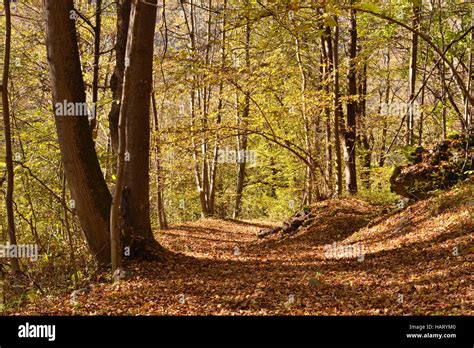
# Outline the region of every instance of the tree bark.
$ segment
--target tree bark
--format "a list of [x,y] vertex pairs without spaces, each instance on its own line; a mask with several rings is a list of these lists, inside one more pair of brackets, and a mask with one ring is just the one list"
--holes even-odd
[[357,114],[357,103],[356,99],[357,95],[356,61],[355,60],[357,56],[357,23],[355,11],[351,8],[350,13],[350,40],[349,55],[348,86],[347,118],[347,122],[344,133],[345,147],[344,146],[345,164],[346,191],[351,194],[357,193],[356,159],[356,148],[357,130],[356,126]]
[[[11,127],[10,119],[8,86],[9,80],[10,57],[11,45],[11,21],[10,0],[3,0],[5,16],[5,42],[3,67],[2,86],[1,91],[2,97],[3,120],[5,140],[5,157],[6,165],[7,185],[5,199],[5,204],[7,212],[8,235],[10,244],[17,245],[15,226],[13,204],[14,182],[14,173],[12,147]],[[20,266],[17,258],[12,258],[10,262],[14,274],[20,271]]]
[[[338,196],[342,195],[342,163],[341,152],[340,129],[343,117],[342,105],[340,101],[339,74],[338,70],[339,68],[339,54],[338,50],[339,40],[339,30],[338,25],[335,25],[334,40],[332,40],[331,30],[328,25],[325,30],[326,34],[326,41],[329,64],[328,65],[328,73],[333,75],[333,81],[334,95],[333,99],[334,107],[334,146],[335,160],[336,182],[336,192]],[[337,16],[335,20],[337,23]]]
[[[98,100],[98,96],[99,72],[100,52],[101,30],[101,24],[102,16],[101,14],[102,0],[95,0],[96,11],[95,18],[96,18],[94,30],[94,49],[93,70],[92,93],[92,101],[95,106]],[[90,122],[91,128],[93,132],[93,137],[95,138],[94,132],[95,133],[97,122],[97,113],[94,118]]]
[[118,151],[118,124],[120,109],[122,94],[123,82],[125,66],[125,55],[129,26],[131,7],[131,2],[128,0],[116,0],[117,12],[116,35],[115,51],[116,59],[116,64],[111,78],[110,85],[112,92],[113,102],[108,117],[109,121],[110,141],[112,148],[112,153],[116,154]]
[[[156,20],[157,0],[151,0],[146,2],[138,2],[133,5],[134,10],[133,17],[135,28],[130,29],[127,42],[127,60],[130,64],[127,68],[129,89],[127,97],[128,101],[126,107],[122,106],[120,112],[126,114],[126,143],[127,161],[124,171],[125,184],[129,193],[127,204],[128,213],[125,219],[125,229],[131,233],[133,242],[131,246],[133,250],[141,249],[148,242],[153,242],[154,238],[151,227],[150,216],[149,188],[150,128],[150,105],[152,86],[152,75],[155,27]],[[133,44],[128,41],[137,37]],[[125,95],[125,83],[122,91]],[[136,36],[132,38],[132,30]],[[126,99],[122,96],[122,103]]]
[[[414,141],[413,137],[414,135],[414,115],[413,104],[415,100],[416,77],[417,71],[418,40],[418,34],[412,31],[412,38],[410,60],[409,85],[408,108],[408,115],[406,119],[406,145],[413,145]],[[418,30],[419,28],[421,16],[421,0],[413,0],[413,20],[412,24],[413,28]]]
[[[246,156],[247,146],[247,136],[246,131],[247,125],[247,121],[250,111],[250,92],[246,91],[244,94],[244,103],[241,115],[241,121],[243,132],[238,137],[238,150],[239,152],[237,158],[239,159],[237,177],[236,194],[236,198],[233,216],[234,220],[241,216],[241,209],[246,169],[247,160]],[[250,16],[248,12],[246,15],[245,38],[245,56],[247,73],[250,74],[250,47],[251,33]],[[241,158],[241,154],[243,154],[243,158]],[[249,4],[247,1],[247,7]]]
[[307,114],[306,99],[307,78],[302,59],[301,54],[301,40],[297,37],[295,40],[296,57],[300,73],[301,79],[300,88],[301,108],[301,112],[304,124],[305,140],[306,151],[308,155],[307,159],[310,164],[306,166],[305,200],[303,202],[304,205],[311,205],[312,203],[314,180],[313,166],[311,154],[312,149],[312,145],[310,139],[310,121]]
[[152,99],[152,105],[154,120],[154,130],[155,134],[154,147],[155,160],[156,180],[156,191],[157,189],[156,203],[157,215],[159,223],[160,230],[168,229],[168,225],[166,215],[164,204],[163,193],[164,188],[163,185],[162,171],[161,160],[161,150],[160,141],[161,141],[159,133],[160,132],[159,123],[158,111],[157,111],[155,94],[153,91],[151,95]]
[[[111,197],[102,174],[94,146],[88,119],[85,115],[61,116],[55,115],[55,121],[63,164],[72,197],[76,204],[76,210],[90,250],[99,263],[106,265],[110,260],[109,218]],[[69,17],[74,9],[72,0],[43,0],[46,16],[46,35],[47,50],[53,96],[53,103],[86,103],[86,98],[77,41],[75,22]]]
[[[331,119],[331,111],[329,106],[324,106],[325,124],[325,165],[326,187],[326,197],[332,196],[333,192],[333,160],[332,156]],[[321,48],[320,63],[323,87],[328,96],[330,94],[330,90],[329,81],[330,77],[328,53],[326,51],[325,44],[326,40],[323,35],[321,38]]]
[[[472,6],[471,25],[472,29],[471,30],[470,43],[469,56],[468,77],[467,88],[470,95],[473,96],[474,94],[473,82],[472,82],[474,59],[474,6]],[[465,124],[464,128],[467,129],[472,125],[472,117],[474,110],[474,105],[470,101],[470,100],[466,95],[465,100],[465,110],[464,114],[465,120],[464,124]]]
[[360,121],[360,137],[363,150],[362,159],[362,168],[361,179],[366,189],[370,189],[371,185],[371,176],[372,154],[372,146],[371,144],[373,139],[371,127],[369,127],[366,111],[367,89],[367,74],[368,62],[366,59],[363,64],[363,68],[359,78],[359,90],[358,117]]
[[383,119],[382,133],[380,153],[379,160],[379,167],[383,167],[385,163],[386,157],[386,143],[388,128],[388,120],[387,122],[389,108],[388,108],[390,100],[391,77],[390,74],[390,51],[388,47],[385,58],[387,70],[387,75],[385,84],[384,99],[384,107],[387,111],[387,115],[381,115]]
[[[209,210],[209,215],[214,215],[215,211],[215,201],[217,181],[218,155],[219,156],[220,141],[221,137],[217,131],[215,138],[215,143],[213,155],[213,159],[211,167],[210,179]],[[226,66],[226,43],[227,31],[226,27],[227,19],[226,21],[227,0],[224,0],[223,5],[222,25],[221,32],[221,72],[224,73]],[[218,100],[217,113],[217,125],[221,124],[223,111],[224,107],[223,95],[224,91],[224,83],[222,80],[219,84]]]

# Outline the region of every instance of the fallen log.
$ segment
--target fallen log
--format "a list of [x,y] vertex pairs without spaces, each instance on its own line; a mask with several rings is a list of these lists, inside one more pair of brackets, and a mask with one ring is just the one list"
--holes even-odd
[[263,238],[280,232],[285,235],[296,233],[299,228],[308,226],[314,222],[314,217],[308,208],[302,212],[297,212],[291,217],[287,220],[283,222],[283,225],[272,228],[263,229],[257,232],[256,236],[259,238]]
[[263,238],[269,235],[275,234],[279,232],[282,228],[282,226],[278,226],[274,228],[263,229],[256,233],[258,238]]

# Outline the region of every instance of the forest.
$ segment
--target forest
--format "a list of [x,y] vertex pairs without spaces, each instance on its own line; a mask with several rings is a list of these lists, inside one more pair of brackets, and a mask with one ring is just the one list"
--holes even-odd
[[473,315],[474,205],[474,3],[457,0],[1,0],[0,15],[1,126],[0,135],[0,310],[3,315],[286,315]]

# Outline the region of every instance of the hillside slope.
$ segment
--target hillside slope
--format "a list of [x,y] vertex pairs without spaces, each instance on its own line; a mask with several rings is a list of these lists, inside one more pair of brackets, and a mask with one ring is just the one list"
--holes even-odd
[[314,224],[289,237],[272,236],[260,241],[254,236],[258,230],[272,225],[266,222],[246,221],[226,221],[209,219],[173,226],[171,230],[157,233],[157,239],[170,251],[163,262],[136,262],[128,265],[133,271],[132,279],[111,285],[106,279],[73,296],[47,297],[23,307],[14,313],[29,314],[63,314],[240,315],[383,315],[421,314],[430,315],[473,315],[474,203],[473,182],[465,182],[449,192],[441,193],[436,197],[419,202],[398,213],[383,214],[381,209],[353,198],[320,202],[313,206],[313,213],[317,217]]

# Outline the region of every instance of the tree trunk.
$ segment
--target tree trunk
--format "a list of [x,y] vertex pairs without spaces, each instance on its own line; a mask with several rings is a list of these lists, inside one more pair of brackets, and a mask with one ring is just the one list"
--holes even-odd
[[361,128],[361,144],[363,149],[362,160],[362,168],[361,178],[365,188],[370,190],[371,182],[371,175],[372,153],[372,132],[369,126],[366,113],[367,87],[367,71],[368,63],[366,59],[363,64],[363,68],[359,80],[359,92],[358,116],[361,125],[360,130]]
[[387,115],[382,114],[381,117],[383,118],[382,135],[379,162],[379,166],[382,167],[384,166],[386,158],[386,143],[388,128],[388,123],[387,119],[389,116],[388,114],[390,98],[391,79],[390,72],[390,51],[388,47],[386,54],[386,58],[387,76],[385,86],[384,108],[387,110]]
[[113,102],[108,117],[109,122],[110,140],[113,154],[117,154],[118,150],[118,124],[120,109],[122,94],[123,82],[125,66],[125,55],[131,8],[131,2],[127,0],[116,0],[117,12],[116,35],[115,51],[116,59],[115,68],[111,78],[110,85],[112,92]]
[[[109,218],[111,197],[101,171],[97,156],[95,152],[87,115],[59,116],[56,112],[55,120],[62,159],[72,198],[75,200],[77,213],[83,230],[90,249],[95,258],[103,265],[110,261]],[[85,103],[86,99],[76,34],[75,22],[69,17],[74,8],[72,0],[44,0],[44,6],[46,15],[47,49],[53,95],[53,103]]]
[[[234,219],[240,217],[241,211],[241,205],[243,193],[247,159],[245,154],[247,150],[247,138],[246,129],[247,121],[250,111],[250,92],[246,91],[244,95],[244,102],[241,119],[241,123],[243,131],[238,137],[239,138],[238,151],[238,167],[236,191],[236,198],[233,216]],[[247,73],[250,74],[250,42],[251,36],[250,17],[248,12],[246,16],[245,37],[245,56]],[[248,1],[246,5],[249,5]]]
[[[333,192],[333,163],[332,152],[331,111],[329,106],[324,106],[325,124],[325,168],[326,184],[326,197],[332,196]],[[326,50],[326,40],[328,39],[321,35],[321,45],[320,66],[323,84],[325,92],[329,95],[330,91],[329,81],[331,73],[329,66],[330,62],[328,58],[329,53]]]
[[[339,28],[336,24],[334,35],[334,46],[333,43],[330,27],[326,27],[326,38],[328,57],[329,61],[328,72],[334,75],[334,129],[334,148],[335,158],[336,180],[336,192],[338,196],[342,195],[342,163],[341,152],[340,129],[342,123],[343,115],[342,105],[340,101],[339,74],[338,70],[339,66],[339,54],[338,50],[339,40]],[[337,17],[335,19],[337,23]]]
[[[210,181],[209,209],[209,214],[214,216],[215,210],[215,200],[217,180],[218,157],[219,153],[220,141],[220,136],[217,131],[215,138],[215,143],[213,155],[213,159],[211,168]],[[226,65],[226,20],[227,0],[224,0],[223,7],[222,25],[221,50],[221,71],[224,72]],[[219,86],[218,100],[217,115],[217,126],[221,123],[222,119],[222,115],[224,106],[223,101],[224,83],[221,79]]]
[[190,8],[188,16],[185,6],[185,2],[180,2],[180,4],[187,29],[189,40],[189,52],[191,56],[191,64],[192,84],[190,94],[190,114],[191,118],[190,125],[192,152],[194,164],[194,174],[196,185],[198,190],[201,209],[201,216],[205,217],[209,216],[209,197],[208,193],[209,189],[207,179],[207,161],[205,153],[205,141],[203,140],[201,149],[203,157],[202,170],[201,174],[199,158],[195,134],[197,111],[200,105],[199,83],[200,79],[197,75],[196,63],[197,59],[196,32],[195,9],[194,0],[189,1]]
[[155,135],[154,146],[155,161],[156,179],[156,188],[157,192],[156,203],[156,207],[160,230],[168,229],[168,225],[166,215],[164,204],[163,193],[164,188],[163,185],[162,171],[161,162],[161,149],[160,142],[161,140],[159,134],[160,130],[159,125],[158,111],[157,111],[155,94],[153,91],[151,95],[152,99],[152,105],[154,120],[154,131]]
[[[127,41],[127,56],[126,60],[130,65],[126,67],[128,75],[129,91],[127,106],[123,111],[126,115],[126,163],[124,171],[125,184],[129,193],[127,203],[128,213],[125,219],[125,229],[130,231],[132,235],[132,250],[143,249],[147,242],[154,242],[150,219],[149,186],[150,130],[150,104],[153,79],[152,75],[155,27],[156,19],[157,0],[151,0],[146,3],[139,2],[131,7],[135,9],[134,20],[136,39],[133,45]],[[130,29],[128,39],[132,39]],[[126,99],[122,96],[122,102]]]
[[[414,141],[413,137],[414,133],[414,113],[413,104],[416,98],[415,94],[416,82],[417,66],[418,44],[418,37],[417,33],[413,32],[412,37],[410,60],[409,83],[408,111],[408,115],[406,119],[406,124],[407,128],[406,132],[406,145],[413,145]],[[420,25],[421,7],[421,0],[413,0],[413,20],[412,25],[417,31]]]
[[[101,14],[102,0],[95,0],[96,11],[95,18],[96,18],[94,30],[94,49],[93,70],[92,93],[92,101],[94,105],[96,105],[98,98],[99,69],[100,55],[101,28],[101,21],[102,17]],[[95,139],[95,134],[97,122],[96,118],[97,113],[94,118],[90,122],[91,128],[93,132],[93,136]]]
[[[473,82],[472,82],[474,59],[474,29],[471,29],[470,45],[469,54],[468,77],[467,90],[472,97],[474,94]],[[467,96],[465,98],[465,110],[464,115],[465,119],[464,126],[464,130],[469,128],[472,124],[472,116],[474,111],[474,107]],[[471,27],[474,28],[474,6],[472,6]]]
[[344,146],[345,164],[346,191],[351,194],[357,193],[356,160],[356,147],[357,131],[356,127],[357,109],[357,102],[355,99],[357,95],[356,66],[355,60],[357,56],[357,24],[355,11],[351,8],[350,13],[350,36],[349,59],[350,58],[348,76],[348,96],[349,100],[347,103],[347,122],[344,133],[345,147]]
[[[10,0],[3,0],[5,16],[5,42],[3,67],[2,86],[1,91],[2,97],[3,120],[5,140],[5,157],[6,165],[7,185],[5,199],[5,204],[7,212],[8,233],[9,243],[15,245],[17,244],[15,226],[13,204],[14,182],[14,172],[12,152],[12,140],[11,135],[8,87],[9,79],[11,41],[11,21]],[[12,258],[10,262],[14,274],[20,271],[19,262],[17,258]]]
[[[207,84],[202,85],[202,110],[201,131],[203,135],[201,142],[202,174],[202,180],[201,178],[204,199],[205,201],[205,216],[208,217],[213,215],[213,210],[210,205],[211,201],[211,192],[212,170],[210,167],[212,163],[208,157],[209,143],[207,133],[209,129],[209,114],[211,95],[211,87]],[[211,66],[212,26],[212,0],[208,0],[207,5],[207,16],[208,14],[206,29],[205,60],[204,64],[207,67]]]
[[296,56],[301,78],[300,88],[301,108],[301,112],[303,120],[304,125],[305,139],[305,149],[307,153],[307,160],[309,164],[306,167],[305,199],[303,202],[304,205],[311,205],[312,203],[314,180],[313,166],[311,154],[312,148],[310,138],[310,121],[307,114],[306,99],[306,95],[307,79],[301,55],[301,43],[299,38],[295,38],[295,42]]
[[[429,56],[429,52],[430,48],[427,43],[424,56],[424,60],[422,69],[423,71],[421,91],[420,102],[420,111],[418,129],[418,146],[422,146],[423,142],[424,122],[425,117],[424,112],[425,100],[427,77],[427,67]],[[428,28],[428,31],[430,31],[432,22],[432,16],[430,16]]]

